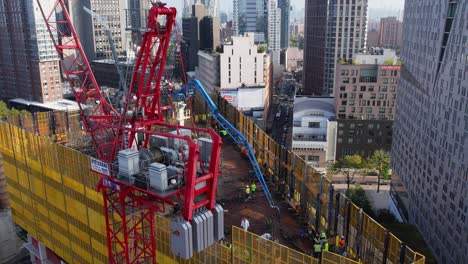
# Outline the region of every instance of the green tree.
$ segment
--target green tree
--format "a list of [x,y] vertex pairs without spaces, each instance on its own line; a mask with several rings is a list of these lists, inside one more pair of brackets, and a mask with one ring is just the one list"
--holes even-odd
[[346,177],[347,185],[347,189],[348,191],[350,187],[350,183],[354,180],[355,175],[359,170],[363,168],[363,161],[361,157],[362,156],[356,155],[348,155],[338,160],[334,163],[330,164],[328,169],[330,173],[335,174],[341,173],[345,175]]
[[393,65],[394,60],[391,58],[389,58],[385,60],[384,63],[386,65]]
[[296,36],[291,36],[290,41],[290,47],[298,47],[298,37]]
[[363,209],[363,211],[372,216],[374,215],[372,205],[363,188],[358,184],[353,188],[349,189],[346,192],[346,196],[355,204],[359,207]]
[[376,150],[366,161],[366,168],[374,170],[377,172],[378,179],[377,192],[381,191],[380,190],[380,182],[382,177],[387,178],[389,177],[390,167],[390,155],[389,153],[382,150]]
[[261,45],[260,44],[257,48],[257,52],[260,53],[264,53],[266,50],[265,46]]
[[10,111],[10,116],[18,116],[22,113],[20,111],[14,108],[13,107]]
[[1,101],[0,102],[0,119],[2,119],[8,116],[10,112],[10,111],[7,106],[5,102]]

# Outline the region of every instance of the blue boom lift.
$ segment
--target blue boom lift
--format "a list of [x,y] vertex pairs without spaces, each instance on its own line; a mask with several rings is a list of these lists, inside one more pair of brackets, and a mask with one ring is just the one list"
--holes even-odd
[[258,163],[252,147],[245,136],[221,115],[218,108],[204,88],[199,80],[193,80],[174,93],[173,97],[176,102],[184,101],[194,95],[196,91],[205,101],[210,109],[210,114],[226,132],[235,143],[241,146],[246,150],[246,154],[265,195],[271,207],[277,209],[279,212],[279,208],[274,203],[273,199],[265,181],[263,174]]

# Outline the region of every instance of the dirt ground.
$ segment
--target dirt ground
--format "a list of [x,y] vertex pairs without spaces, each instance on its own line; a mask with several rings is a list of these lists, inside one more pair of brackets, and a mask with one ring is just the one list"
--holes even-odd
[[[250,223],[249,231],[259,235],[269,233],[282,244],[305,253],[310,253],[312,249],[312,241],[302,237],[300,235],[304,228],[295,212],[285,200],[281,196],[273,194],[274,190],[270,190],[274,196],[275,204],[280,207],[280,212],[270,207],[257,181],[257,190],[254,198],[246,201],[244,189],[246,185],[250,184],[249,171],[251,167],[248,161],[237,148],[228,143],[223,143],[221,158],[222,162],[221,170],[221,174],[218,180],[217,195],[217,200],[225,208],[225,227],[226,241],[231,242],[231,226],[234,225],[240,227],[242,217],[246,217]],[[272,219],[272,225],[267,225],[267,218]]]

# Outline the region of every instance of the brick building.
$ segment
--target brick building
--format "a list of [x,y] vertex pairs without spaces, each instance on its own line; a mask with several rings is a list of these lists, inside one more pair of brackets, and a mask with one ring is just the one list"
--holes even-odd
[[[396,57],[388,56],[388,57],[380,55],[357,55],[354,63],[337,64],[336,85],[337,89],[336,94],[336,111],[338,123],[337,152],[337,159],[346,155],[358,154],[365,156],[371,155],[374,150],[381,149],[386,151],[390,151],[392,140],[392,129],[395,110],[396,98],[397,90],[400,77],[401,65],[393,65],[397,62]],[[378,63],[371,64],[367,64],[373,61]],[[383,64],[378,62],[384,60]],[[386,66],[385,62],[391,64]]]

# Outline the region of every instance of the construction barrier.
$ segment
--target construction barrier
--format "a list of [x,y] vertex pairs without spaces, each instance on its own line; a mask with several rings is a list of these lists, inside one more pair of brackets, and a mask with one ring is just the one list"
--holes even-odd
[[232,251],[233,263],[266,263],[287,264],[291,264],[295,263],[299,264],[303,263],[308,264],[317,264],[318,260],[302,253],[262,237],[234,226],[232,228]]
[[[56,143],[61,138],[72,138],[81,131],[78,114],[68,114],[52,112],[7,118],[7,122],[0,122],[0,148],[3,158],[14,222],[22,227],[69,263],[106,263],[108,259],[102,196],[95,189],[100,176],[89,169],[89,156]],[[366,263],[425,263],[425,257],[414,251],[362,211],[341,193],[335,193],[332,183],[326,176],[321,175],[297,155],[278,144],[253,122],[218,96],[217,100],[221,113],[245,135],[253,146],[261,168],[272,189],[281,194],[303,215],[313,229],[326,231],[330,236],[344,235],[347,242],[348,255],[362,260]],[[232,249],[217,243],[187,261],[183,261],[171,254],[169,235],[169,220],[162,217],[156,217],[157,227],[155,236],[157,240],[158,260],[162,263],[250,263],[266,263],[262,260],[272,260],[272,263],[316,263],[313,258],[273,242],[257,243],[258,236],[233,227],[233,244]],[[352,263],[350,259],[336,260],[337,256],[326,253],[321,258],[328,263]],[[210,121],[209,115],[195,116],[195,119]]]
[[298,156],[277,143],[255,124],[252,120],[241,113],[218,95],[217,103],[221,113],[244,134],[252,145],[257,156],[262,169],[272,188],[278,191],[295,206],[299,213],[306,217],[310,226],[317,231],[325,230],[331,236],[340,235],[345,236],[348,254],[353,257],[358,258],[367,263],[425,263],[425,257],[415,252],[359,208],[341,193],[335,192],[331,181],[325,176],[320,174],[311,166]]

